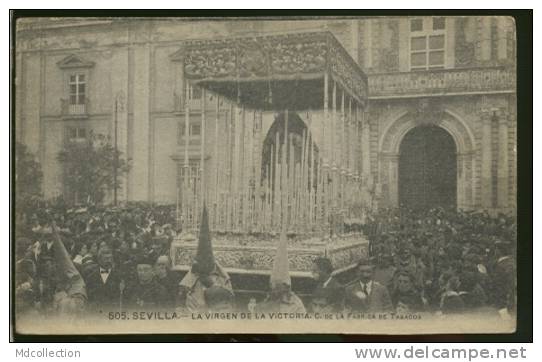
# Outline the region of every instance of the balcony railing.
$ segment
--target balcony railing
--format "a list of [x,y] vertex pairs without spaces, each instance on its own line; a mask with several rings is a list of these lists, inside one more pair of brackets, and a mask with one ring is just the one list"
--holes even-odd
[[413,96],[450,95],[516,92],[516,76],[515,69],[511,67],[492,67],[486,68],[454,69],[388,73],[369,75],[369,98],[397,98]]
[[[179,113],[183,113],[185,110],[185,101],[186,97],[180,95],[175,92],[173,93],[174,99],[174,112]],[[200,110],[201,108],[201,99],[190,99],[190,110]]]
[[62,117],[69,118],[73,117],[76,118],[84,118],[88,116],[88,107],[89,101],[86,97],[84,103],[75,104],[71,104],[68,99],[60,99],[61,103],[61,113]]
[[76,137],[74,138],[67,138],[66,141],[68,143],[83,144],[89,141],[86,137]]

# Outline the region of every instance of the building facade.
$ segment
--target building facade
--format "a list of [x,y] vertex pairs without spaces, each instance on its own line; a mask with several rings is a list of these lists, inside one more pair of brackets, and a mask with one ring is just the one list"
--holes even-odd
[[[316,20],[247,20],[224,21],[164,19],[23,19],[17,24],[15,124],[17,140],[26,144],[39,159],[44,173],[43,192],[48,199],[64,194],[63,173],[56,157],[64,143],[87,138],[91,132],[113,136],[116,130],[119,149],[132,161],[132,167],[119,192],[119,200],[175,203],[178,197],[179,181],[186,154],[194,168],[203,159],[205,188],[212,190],[213,171],[223,134],[216,131],[218,115],[228,111],[216,106],[216,96],[195,87],[186,87],[181,63],[176,60],[184,42],[273,34],[330,31],[366,74],[368,83],[368,102],[360,118],[359,147],[352,155],[358,159],[364,202],[372,207],[395,207],[401,204],[414,207],[451,206],[461,209],[481,209],[514,213],[516,205],[516,37],[513,19],[502,17],[372,17],[368,18]],[[263,113],[261,131],[264,136],[271,130],[275,119],[272,113]]]

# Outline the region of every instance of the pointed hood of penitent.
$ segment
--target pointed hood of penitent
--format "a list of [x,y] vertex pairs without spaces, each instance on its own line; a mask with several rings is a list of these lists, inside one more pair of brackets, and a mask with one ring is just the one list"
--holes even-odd
[[208,214],[206,206],[204,204],[202,215],[199,237],[197,250],[195,258],[195,262],[197,262],[199,272],[205,274],[211,273],[215,267],[215,261],[213,253],[212,245],[209,228],[208,219]]

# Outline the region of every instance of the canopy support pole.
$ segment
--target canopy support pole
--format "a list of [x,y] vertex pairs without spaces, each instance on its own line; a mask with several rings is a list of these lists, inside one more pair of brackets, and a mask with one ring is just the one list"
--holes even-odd
[[324,116],[322,138],[323,150],[322,154],[323,160],[323,167],[321,171],[321,186],[322,212],[324,219],[321,224],[326,234],[329,229],[329,197],[331,196],[328,188],[329,166],[328,159],[331,163],[331,131],[327,129],[329,121],[329,75],[327,70],[324,75]]
[[189,82],[186,82],[185,93],[186,91],[185,102],[185,121],[183,139],[184,137],[184,160],[182,176],[183,181],[182,182],[183,186],[182,197],[183,197],[182,204],[184,210],[182,214],[182,225],[183,231],[188,228],[189,222],[188,218],[189,208],[188,202],[189,202],[188,192],[189,190],[189,177],[188,173],[189,169],[188,146],[189,142],[190,122],[190,86]]

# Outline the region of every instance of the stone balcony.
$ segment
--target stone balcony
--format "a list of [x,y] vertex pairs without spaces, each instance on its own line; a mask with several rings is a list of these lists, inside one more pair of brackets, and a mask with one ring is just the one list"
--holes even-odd
[[[186,107],[185,98],[187,97],[182,96],[174,91],[173,95],[174,99],[174,113],[178,114],[182,114],[186,111]],[[201,109],[201,103],[202,105],[201,99],[190,99],[189,104],[190,111],[198,111],[198,113]],[[207,110],[207,106],[206,104],[206,108]]]
[[68,99],[60,99],[60,103],[61,117],[64,119],[83,119],[88,118],[89,110],[89,99],[87,97],[83,103],[74,104],[70,103]]
[[368,76],[369,94],[369,99],[379,99],[404,98],[426,96],[443,96],[477,94],[506,93],[516,93],[516,78],[515,67],[484,67],[482,68],[456,69],[445,69],[437,70],[372,74]]

